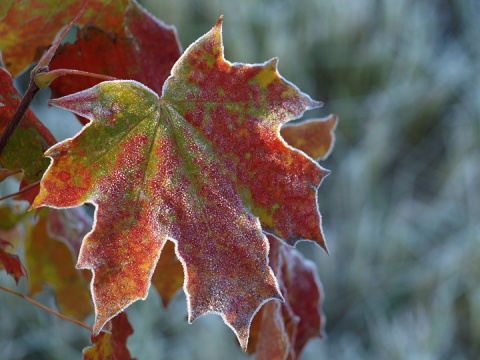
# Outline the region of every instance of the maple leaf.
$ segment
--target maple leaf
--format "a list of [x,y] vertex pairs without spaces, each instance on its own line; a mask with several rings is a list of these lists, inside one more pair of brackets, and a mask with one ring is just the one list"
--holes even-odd
[[281,276],[282,282],[282,286],[285,290],[283,293],[286,300],[284,304],[283,315],[288,319],[290,313],[298,317],[294,340],[291,342],[294,358],[298,357],[306,343],[313,337],[323,337],[323,327],[325,318],[320,308],[323,297],[323,292],[322,287],[317,275],[316,268],[313,262],[304,258],[298,251],[292,248],[279,244],[282,258]]
[[[82,6],[81,2],[77,0],[56,1],[52,0],[37,1],[31,0],[24,0],[13,3],[9,2],[8,6],[0,12],[3,18],[0,22],[0,49],[3,55],[6,67],[14,77],[26,68],[29,64],[38,59],[45,48],[51,44],[57,32],[72,19]],[[83,25],[90,22],[95,23],[107,30],[115,30],[123,27],[123,16],[130,0],[90,0],[87,9],[77,23]]]
[[[13,174],[23,171],[23,176],[20,189],[24,189],[40,180],[49,163],[48,159],[44,158],[43,154],[46,149],[56,143],[55,139],[30,109],[26,113],[19,126],[2,153],[0,155],[0,181]],[[14,86],[12,77],[6,70],[0,67],[0,135],[5,130],[20,102],[21,98]],[[38,194],[39,186],[33,188],[33,195],[24,199],[33,201],[33,198]]]
[[[56,236],[71,236],[78,236],[81,240],[88,231],[76,228],[65,229],[71,224],[66,223],[60,224],[60,213],[73,213],[65,216],[74,216],[78,209],[71,209],[61,210],[51,209],[39,214],[39,221],[28,233],[25,240],[25,252],[26,264],[30,274],[29,283],[29,295],[34,295],[44,290],[47,284],[52,287],[60,312],[67,315],[82,320],[92,313],[93,309],[90,303],[90,296],[86,282],[81,273],[76,269],[70,246],[62,241],[57,240]],[[57,228],[57,235],[52,234],[50,224],[52,220]],[[80,222],[77,226],[81,226]]]
[[93,271],[92,291],[96,312],[94,332],[98,333],[107,321],[133,302],[146,297],[155,266],[167,239],[175,243],[177,254],[183,266],[190,322],[207,313],[218,313],[235,332],[242,346],[246,348],[250,322],[257,309],[268,300],[281,297],[276,280],[267,260],[268,242],[262,230],[277,235],[292,245],[303,239],[310,239],[325,247],[316,200],[317,188],[328,172],[310,158],[288,146],[279,136],[281,125],[302,115],[304,111],[320,105],[277,74],[276,59],[260,65],[231,64],[223,58],[220,19],[215,27],[187,49],[174,66],[171,75],[164,84],[161,98],[154,92],[136,81],[114,81],[104,82],[90,89],[55,100],[50,103],[92,120],[77,136],[56,145],[45,153],[53,160],[42,180],[40,193],[31,206],[72,207],[89,201],[96,206],[94,230],[84,238],[77,266]]
[[133,330],[131,326],[126,313],[125,312],[121,312],[111,320],[111,333],[107,333],[103,332],[97,335],[92,335],[91,340],[93,346],[85,348],[83,351],[83,360],[128,360],[132,359],[129,351],[126,345],[128,337],[133,334]]
[[[65,68],[70,68],[113,76],[123,79],[133,79],[141,82],[160,95],[164,81],[168,76],[175,61],[179,58],[181,50],[174,28],[165,25],[139,6],[132,6],[126,11],[125,35],[121,32],[108,32],[95,26],[87,26],[78,31],[76,41],[72,44],[66,44],[61,46],[49,66],[51,70]],[[325,159],[333,146],[333,131],[337,122],[337,115],[331,115],[327,118],[304,121],[298,124],[287,124],[281,128],[281,135],[288,144],[303,151],[315,159]],[[164,306],[168,306],[171,300],[182,286],[184,278],[182,265],[175,255],[173,243],[166,243],[152,278],[152,284],[160,295]],[[80,91],[97,84],[99,80],[87,77],[67,77],[60,78],[51,84],[52,96],[57,97]],[[85,124],[89,121],[81,117],[81,122]],[[110,61],[113,55],[116,61]],[[151,46],[152,42],[157,46]]]
[[280,289],[285,299],[285,303],[266,303],[252,321],[252,328],[248,351],[257,353],[257,360],[276,358],[283,359],[297,359],[306,343],[314,337],[322,337],[325,318],[320,309],[323,293],[321,285],[317,275],[315,265],[310,261],[306,259],[295,249],[287,246],[269,235],[270,249],[270,263],[279,282]]
[[[136,3],[132,3],[127,10],[125,16],[125,27],[115,32],[111,31],[106,31],[96,26],[87,26],[79,30],[77,34],[77,40],[72,44],[65,44],[60,47],[49,66],[50,70],[68,68],[112,76],[122,79],[137,80],[161,95],[163,83],[170,74],[170,70],[181,54],[181,48],[174,28],[166,25],[154,17]],[[65,76],[59,78],[51,84],[52,97],[59,97],[83,90],[98,84],[99,80],[88,77]]]

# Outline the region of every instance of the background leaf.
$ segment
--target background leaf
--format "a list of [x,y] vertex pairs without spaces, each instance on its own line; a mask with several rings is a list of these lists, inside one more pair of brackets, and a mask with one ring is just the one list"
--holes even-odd
[[22,276],[27,276],[27,272],[18,255],[10,253],[12,250],[19,245],[19,240],[21,239],[22,235],[19,224],[25,215],[17,212],[10,206],[2,204],[0,207],[0,269],[5,270],[7,274],[13,277],[17,285]]
[[[41,56],[45,48],[50,46],[59,30],[73,18],[82,6],[81,1],[71,0],[63,1],[43,0],[37,1],[25,0],[16,2],[9,9],[6,15],[0,22],[0,47],[6,68],[15,77],[30,64]],[[90,0],[86,11],[79,20],[78,24],[82,25],[92,22],[107,30],[113,30],[123,28],[123,15],[128,4],[129,0]]]
[[287,124],[281,128],[281,135],[286,142],[293,147],[301,150],[316,160],[324,160],[329,156],[331,151],[333,148],[335,138],[334,133],[338,120],[338,116],[332,114],[325,118],[319,119],[310,119],[306,121],[295,123],[291,123]]
[[[43,156],[44,151],[56,142],[50,133],[29,108],[16,131],[0,156],[0,175],[0,181],[19,170],[23,171],[23,177],[21,185],[21,189],[40,180],[50,161]],[[13,80],[9,73],[4,69],[0,67],[0,135],[4,131],[20,102],[21,98],[13,84]],[[34,189],[34,196],[29,199],[33,201],[33,197],[38,193],[38,186]],[[41,135],[38,129],[43,130]]]
[[128,360],[133,359],[127,347],[127,340],[130,335],[133,334],[133,329],[131,326],[126,313],[125,312],[121,312],[111,320],[111,334],[103,332],[90,338],[93,346],[83,349],[83,360]]
[[306,343],[313,338],[322,336],[325,322],[325,318],[320,307],[323,300],[322,287],[317,275],[315,264],[302,256],[299,251],[286,245],[269,235],[270,248],[271,250],[269,255],[270,263],[279,282],[279,287],[286,302],[278,303],[271,302],[264,305],[253,320],[253,329],[249,343],[248,351],[251,353],[256,352],[259,360],[274,358],[283,359],[298,359]]
[[256,316],[259,320],[259,329],[253,342],[257,360],[280,359],[286,359],[289,354],[291,340],[285,328],[284,319],[282,315],[281,304],[277,302],[271,301],[263,306],[260,312]]
[[167,241],[162,251],[160,259],[159,259],[151,280],[153,285],[159,294],[165,307],[167,307],[175,295],[182,287],[184,283],[184,273],[182,265],[175,253],[175,246],[173,242]]
[[[51,70],[65,68],[80,70],[113,76],[122,79],[130,79],[139,81],[161,95],[164,80],[169,76],[172,67],[180,55],[181,51],[174,28],[164,24],[134,2],[128,8],[125,15],[125,27],[114,31],[109,31],[97,26],[86,26],[78,31],[78,39],[72,44],[66,44],[60,47],[50,66]],[[53,97],[63,96],[89,88],[99,83],[99,80],[87,77],[71,76],[64,76],[54,81],[51,86]]]
[[[51,286],[53,290],[59,310],[63,314],[73,317],[80,320],[84,320],[87,316],[93,312],[88,285],[81,272],[75,268],[74,255],[66,244],[53,237],[49,229],[50,212],[58,212],[60,211],[67,212],[71,210],[43,210],[39,216],[39,220],[28,233],[25,242],[25,250],[26,264],[30,274],[29,281],[29,294],[34,295],[44,290],[47,286]],[[79,233],[81,240],[85,234]]]

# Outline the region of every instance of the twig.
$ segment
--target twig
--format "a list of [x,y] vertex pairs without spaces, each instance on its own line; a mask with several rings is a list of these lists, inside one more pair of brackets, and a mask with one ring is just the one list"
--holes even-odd
[[[46,306],[31,298],[27,296],[10,289],[7,288],[0,285],[0,289],[24,299],[38,307],[62,319],[75,324],[84,328],[92,332],[93,334],[93,328],[92,328],[84,323],[74,319],[61,314]],[[108,331],[102,330],[103,331],[109,333]]]

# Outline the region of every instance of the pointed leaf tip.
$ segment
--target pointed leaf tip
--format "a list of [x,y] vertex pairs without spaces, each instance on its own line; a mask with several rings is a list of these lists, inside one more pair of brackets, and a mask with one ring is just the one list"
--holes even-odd
[[323,107],[324,103],[322,101],[314,100],[312,98],[312,103],[310,107],[307,110],[318,108],[319,108]]
[[218,19],[216,24],[215,27],[220,29],[221,30],[224,17],[223,13],[222,15],[220,15],[219,19]]
[[265,65],[266,67],[270,67],[271,68],[276,72],[278,71],[277,66],[278,68],[278,61],[279,61],[278,57],[274,57],[266,62]]

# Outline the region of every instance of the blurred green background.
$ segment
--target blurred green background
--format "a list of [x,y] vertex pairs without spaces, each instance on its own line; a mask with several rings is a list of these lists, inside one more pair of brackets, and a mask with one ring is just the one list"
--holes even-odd
[[[324,108],[307,113],[305,117],[318,117],[333,113],[340,115],[335,148],[330,158],[321,165],[333,171],[320,188],[319,199],[330,257],[312,244],[301,243],[299,248],[317,263],[326,296],[323,309],[327,317],[326,338],[309,343],[300,359],[472,359],[480,357],[480,49],[480,2],[476,0],[354,0],[267,0],[263,1],[181,0],[171,1],[143,0],[142,4],[163,21],[176,26],[183,48],[208,31],[224,13],[225,56],[230,61],[256,63],[278,56],[280,73],[314,98],[325,102]],[[191,326],[186,323],[185,298],[180,294],[168,310],[163,309],[156,294],[152,292],[146,302],[136,302],[128,311],[136,333],[128,341],[133,355],[141,359],[248,359],[238,347],[232,331],[216,316],[202,317]],[[57,319],[7,294],[0,293],[0,359],[62,359],[80,357],[79,351],[88,341],[88,332]],[[59,112],[58,131],[73,134],[63,112]],[[47,293],[41,300],[54,306]],[[2,275],[1,283],[13,282]]]

